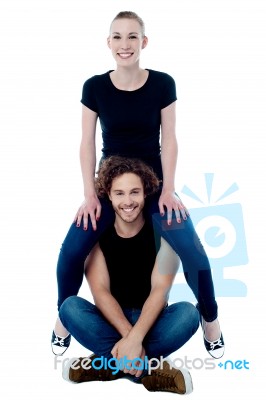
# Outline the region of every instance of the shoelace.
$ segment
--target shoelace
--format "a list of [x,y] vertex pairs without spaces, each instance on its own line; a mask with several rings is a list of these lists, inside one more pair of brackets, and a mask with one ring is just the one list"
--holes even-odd
[[217,340],[212,342],[208,342],[210,343],[211,350],[214,350],[216,346],[217,347],[223,347],[223,344],[220,338]]
[[153,375],[150,380],[149,385],[150,389],[155,389],[166,390],[175,389],[176,387],[175,380],[174,382],[174,377],[165,373],[160,373],[160,375]]
[[61,338],[56,335],[53,343],[55,345],[60,345],[62,348],[64,345],[64,338]]

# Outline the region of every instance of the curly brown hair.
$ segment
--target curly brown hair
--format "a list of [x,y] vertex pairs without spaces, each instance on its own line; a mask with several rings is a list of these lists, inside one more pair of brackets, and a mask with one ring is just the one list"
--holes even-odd
[[151,195],[157,191],[159,187],[159,181],[156,175],[151,168],[142,161],[138,159],[134,158],[129,158],[118,156],[112,156],[103,160],[100,165],[95,182],[95,186],[98,197],[104,197],[108,196],[111,190],[112,183],[115,178],[120,176],[126,173],[131,173],[135,174],[140,177],[143,184],[144,192],[145,196]]

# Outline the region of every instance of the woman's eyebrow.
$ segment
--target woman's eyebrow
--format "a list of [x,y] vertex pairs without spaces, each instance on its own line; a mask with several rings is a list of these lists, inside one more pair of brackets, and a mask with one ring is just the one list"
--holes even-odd
[[[140,33],[136,32],[131,32],[127,35],[132,35],[133,34],[137,35]],[[116,34],[117,35],[121,35],[121,33],[119,32],[112,32],[112,35]]]

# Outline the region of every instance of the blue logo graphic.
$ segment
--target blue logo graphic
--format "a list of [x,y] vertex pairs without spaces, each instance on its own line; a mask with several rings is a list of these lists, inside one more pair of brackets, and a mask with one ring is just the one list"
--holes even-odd
[[[215,292],[217,297],[244,297],[248,294],[246,286],[242,281],[235,279],[226,279],[222,276],[224,267],[231,267],[244,265],[248,263],[248,258],[242,209],[241,204],[237,203],[216,205],[219,202],[238,190],[237,184],[233,183],[219,198],[214,201],[211,198],[214,174],[210,173],[205,173],[205,182],[208,201],[207,206],[189,187],[184,186],[181,192],[193,199],[202,204],[202,207],[189,209],[190,215],[196,230],[209,259],[212,270]],[[173,285],[170,297],[170,301],[176,301],[181,298],[185,298],[190,300],[194,299],[192,292],[186,284],[177,283]]]
[[238,370],[246,369],[249,370],[249,361],[246,361],[245,359],[243,360],[238,360],[234,361],[230,360],[225,361],[224,363],[220,362],[218,365],[221,369]]

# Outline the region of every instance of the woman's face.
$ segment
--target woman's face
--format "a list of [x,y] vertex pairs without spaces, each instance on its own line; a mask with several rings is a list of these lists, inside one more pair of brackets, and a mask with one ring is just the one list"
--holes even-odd
[[130,66],[136,63],[138,63],[140,55],[142,49],[146,47],[148,40],[146,36],[143,37],[140,24],[136,20],[132,19],[118,19],[112,23],[110,31],[110,35],[107,40],[109,47],[116,62],[120,66]]

